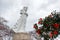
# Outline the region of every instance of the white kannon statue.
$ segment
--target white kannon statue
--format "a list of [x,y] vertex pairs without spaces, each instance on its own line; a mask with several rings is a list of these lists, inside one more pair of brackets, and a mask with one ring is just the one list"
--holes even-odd
[[21,15],[19,19],[19,21],[18,19],[14,29],[16,33],[17,32],[25,32],[26,23],[28,15],[27,12],[27,8],[29,7],[24,7],[21,11],[20,13]]

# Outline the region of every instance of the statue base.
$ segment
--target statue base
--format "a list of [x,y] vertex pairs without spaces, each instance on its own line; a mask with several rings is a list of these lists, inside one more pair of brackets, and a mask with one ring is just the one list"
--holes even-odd
[[29,33],[21,32],[19,33],[14,33],[13,38],[13,40],[31,40],[31,35]]

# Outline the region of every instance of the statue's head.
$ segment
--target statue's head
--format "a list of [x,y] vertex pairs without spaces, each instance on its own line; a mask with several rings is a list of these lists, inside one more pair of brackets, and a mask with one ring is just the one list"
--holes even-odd
[[26,13],[28,8],[28,7],[24,7],[23,9]]
[[24,9],[20,10],[22,12],[20,14],[26,13],[28,8],[28,7],[25,6],[25,7],[22,8]]

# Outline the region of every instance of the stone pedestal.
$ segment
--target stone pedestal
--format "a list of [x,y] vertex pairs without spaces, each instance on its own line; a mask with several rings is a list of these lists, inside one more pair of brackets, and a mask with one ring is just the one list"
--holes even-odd
[[31,40],[31,35],[27,33],[15,33],[13,36],[13,40]]

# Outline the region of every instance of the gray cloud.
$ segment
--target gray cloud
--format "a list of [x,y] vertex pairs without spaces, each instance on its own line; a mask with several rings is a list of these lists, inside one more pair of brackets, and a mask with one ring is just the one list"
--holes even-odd
[[[42,3],[38,9],[41,9],[46,10],[49,5],[54,4],[58,3],[59,0],[46,0],[49,2],[45,3]],[[53,5],[53,6],[54,6],[55,5]]]

